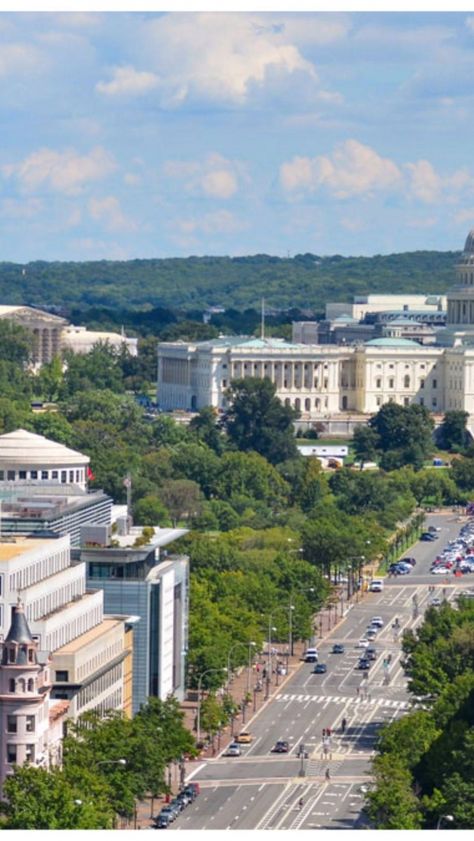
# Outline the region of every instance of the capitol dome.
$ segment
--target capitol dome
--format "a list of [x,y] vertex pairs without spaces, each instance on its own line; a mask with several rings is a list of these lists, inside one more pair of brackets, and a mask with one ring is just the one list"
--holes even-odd
[[464,248],[464,253],[467,254],[474,254],[474,229],[472,229],[469,233],[466,240]]
[[89,457],[43,436],[22,429],[18,429],[14,431],[0,436],[0,482],[15,482],[67,484],[79,485],[85,490]]

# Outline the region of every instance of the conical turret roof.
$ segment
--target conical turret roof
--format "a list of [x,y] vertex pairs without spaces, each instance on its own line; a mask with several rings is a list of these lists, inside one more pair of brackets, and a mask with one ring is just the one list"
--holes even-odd
[[4,642],[14,642],[20,644],[34,644],[24,611],[23,606],[20,602],[15,606],[13,608],[13,612],[11,625]]

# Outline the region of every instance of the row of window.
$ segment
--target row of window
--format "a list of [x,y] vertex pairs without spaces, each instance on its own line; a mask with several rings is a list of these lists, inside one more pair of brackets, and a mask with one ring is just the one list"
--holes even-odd
[[[122,679],[123,669],[122,664],[118,664],[85,687],[78,693],[76,705],[78,711],[102,694],[114,684],[121,683]],[[111,695],[106,701],[113,696],[116,696],[119,692],[119,699],[117,703],[111,701],[109,708],[116,707],[121,704],[122,696],[121,688]]]
[[23,694],[26,692],[35,692],[36,690],[35,681],[32,677],[27,680],[23,678],[15,679],[11,678],[9,681],[9,693],[18,693]]
[[64,484],[68,482],[68,473],[69,475],[69,483],[79,483],[85,481],[85,475],[84,470],[40,470],[42,471],[34,470],[0,470],[0,481],[8,480],[6,481],[41,480],[51,480],[60,481]]
[[31,733],[35,732],[35,716],[33,715],[19,716],[11,714],[7,715],[7,733],[14,734],[21,732],[23,725],[24,727],[24,732]]
[[91,610],[83,614],[66,624],[63,624],[54,631],[46,635],[44,646],[45,650],[54,651],[66,644],[97,625],[102,621],[102,607],[100,603]]
[[[15,744],[7,743],[6,750],[6,760],[8,764],[16,764],[18,760],[18,749],[20,746]],[[25,748],[25,752],[24,759],[26,763],[35,761],[35,744],[28,744],[24,746]]]
[[[40,560],[26,566],[11,574],[9,578],[9,584],[10,590],[22,590],[30,586],[39,582],[53,574],[59,572],[69,566],[70,558],[68,550],[62,550],[48,555]],[[27,613],[27,618],[30,618],[30,613]]]
[[[410,388],[411,383],[411,379],[409,375],[405,375],[403,379],[403,388]],[[388,378],[388,389],[395,389],[395,378]],[[375,384],[376,388],[382,388],[382,378],[376,378],[376,382]],[[419,385],[419,389],[424,389],[425,385],[425,380],[420,378]],[[431,384],[433,389],[437,389],[437,380],[433,379]]]

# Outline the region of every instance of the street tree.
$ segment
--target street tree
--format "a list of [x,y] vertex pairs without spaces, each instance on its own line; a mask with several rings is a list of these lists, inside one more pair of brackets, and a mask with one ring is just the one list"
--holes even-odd
[[385,754],[376,757],[373,762],[373,773],[375,781],[375,788],[366,795],[366,807],[369,816],[376,829],[420,829],[422,825],[422,812],[420,804],[413,790],[413,777],[401,759],[392,754]]
[[380,441],[376,430],[369,426],[359,425],[355,427],[353,437],[353,444],[355,456],[360,463],[360,469],[362,470],[366,462],[374,462],[377,458],[377,452]]
[[185,479],[170,480],[158,490],[159,497],[171,516],[174,527],[181,519],[189,519],[194,517],[200,512],[202,501],[202,496],[200,488],[196,482]]
[[232,443],[241,451],[254,451],[265,457],[273,465],[297,456],[293,424],[299,415],[297,411],[283,404],[276,396],[276,386],[270,379],[246,378],[233,380],[228,391],[229,407],[223,425]]
[[466,412],[461,410],[452,410],[446,412],[444,416],[443,421],[438,430],[439,441],[442,447],[449,450],[457,450],[462,449],[467,446],[471,438],[466,426],[470,415]]

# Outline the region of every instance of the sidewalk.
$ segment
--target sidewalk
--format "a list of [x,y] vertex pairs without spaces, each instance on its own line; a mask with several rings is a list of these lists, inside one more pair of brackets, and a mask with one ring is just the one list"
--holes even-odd
[[[234,719],[233,723],[226,725],[214,741],[214,745],[208,744],[194,760],[187,760],[184,769],[184,778],[188,779],[199,766],[201,762],[218,756],[242,729],[251,729],[251,721],[281,690],[286,683],[303,663],[303,654],[307,647],[306,643],[294,642],[294,656],[288,658],[288,672],[284,675],[273,674],[271,682],[267,688],[263,680],[263,691],[253,692],[257,680],[261,679],[263,668],[267,666],[268,657],[263,655],[259,657],[260,671],[252,670],[251,681],[252,701]],[[324,608],[315,616],[313,621],[314,637],[310,642],[316,644],[327,636],[345,616],[356,600],[356,593],[347,601],[345,587],[336,602]],[[142,829],[151,826],[151,817],[157,815],[166,801],[165,795],[154,799],[153,807],[150,799],[139,803],[137,809],[136,829]],[[238,704],[241,704],[247,692],[248,681],[247,670],[244,666],[229,681],[229,692]],[[194,727],[197,711],[197,692],[190,690],[188,697],[181,705],[185,715],[184,725],[195,735]],[[174,797],[181,787],[179,767],[175,765],[171,772],[170,781]],[[278,650],[282,653],[272,656],[274,667],[277,661],[286,665],[287,657],[287,646],[279,644]],[[134,828],[136,822],[132,821],[125,829]],[[359,600],[363,594],[358,594]]]

